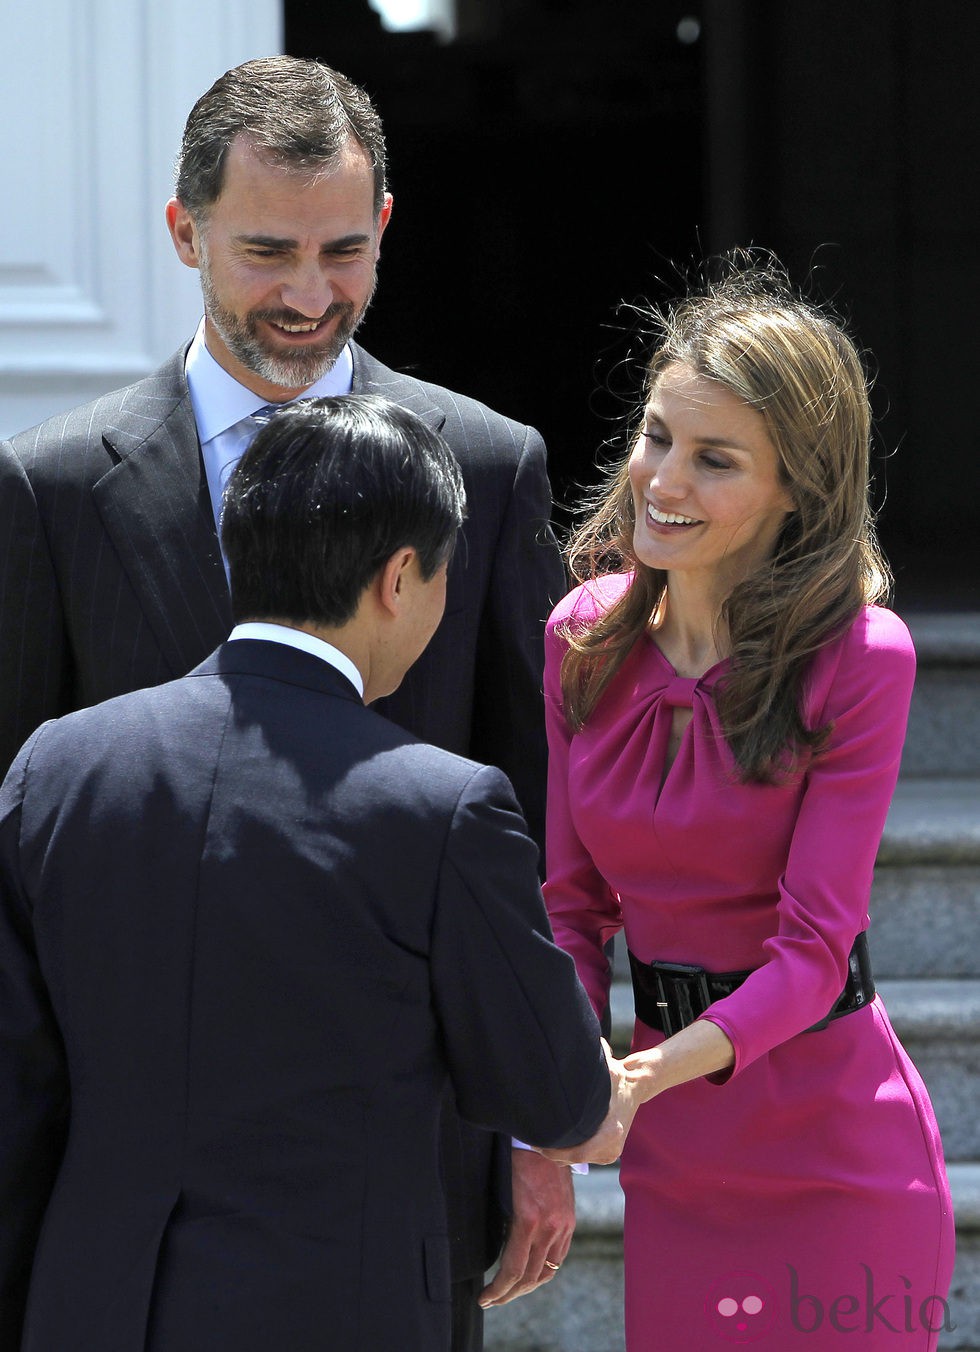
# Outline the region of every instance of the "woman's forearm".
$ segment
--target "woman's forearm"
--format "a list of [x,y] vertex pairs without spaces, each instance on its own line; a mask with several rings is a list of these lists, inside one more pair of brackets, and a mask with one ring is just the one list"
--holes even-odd
[[701,1077],[731,1069],[735,1060],[734,1049],[730,1040],[720,1027],[709,1020],[701,1019],[681,1030],[656,1047],[630,1054],[623,1059],[622,1065],[639,1102],[646,1102],[665,1090]]

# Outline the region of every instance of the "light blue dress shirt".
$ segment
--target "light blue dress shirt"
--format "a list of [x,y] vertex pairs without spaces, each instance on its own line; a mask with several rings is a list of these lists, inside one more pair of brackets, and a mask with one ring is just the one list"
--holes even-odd
[[[185,372],[198,431],[213,513],[220,534],[221,501],[223,489],[235,466],[258,429],[251,416],[267,402],[248,389],[221,367],[207,349],[204,339],[204,322],[202,318],[185,360]],[[354,361],[348,344],[329,371],[303,393],[302,398],[335,396],[351,393]]]

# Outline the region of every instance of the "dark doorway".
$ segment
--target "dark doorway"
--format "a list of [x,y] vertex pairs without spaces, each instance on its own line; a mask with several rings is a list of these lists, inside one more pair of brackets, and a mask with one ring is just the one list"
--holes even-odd
[[541,430],[548,444],[556,501],[574,506],[577,482],[595,481],[594,458],[640,395],[641,373],[627,365],[632,352],[642,353],[638,318],[619,303],[662,294],[677,285],[670,260],[689,259],[701,252],[697,223],[702,219],[701,44],[677,36],[687,10],[683,4],[501,3],[491,24],[477,20],[457,41],[444,45],[428,34],[386,34],[366,0],[331,0],[330,6],[286,0],[286,48],[290,54],[323,59],[366,87],[386,124],[395,212],[384,246],[378,299],[361,332],[364,344],[388,363],[469,394]]

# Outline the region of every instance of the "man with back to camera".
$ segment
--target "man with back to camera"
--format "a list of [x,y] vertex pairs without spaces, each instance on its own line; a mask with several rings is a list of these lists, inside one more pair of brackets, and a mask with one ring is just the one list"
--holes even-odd
[[[222,484],[255,430],[255,412],[297,397],[373,391],[386,395],[441,431],[460,463],[469,499],[469,517],[449,573],[446,616],[432,643],[395,696],[378,707],[424,740],[502,767],[512,780],[534,838],[542,842],[545,758],[540,696],[542,622],[565,587],[548,519],[550,506],[543,445],[538,434],[450,391],[394,373],[350,340],[373,292],[380,243],[391,216],[381,123],[365,93],[319,63],[274,56],[229,71],[197,102],[188,119],[167,220],[179,258],[200,272],[205,318],[189,346],[144,381],[45,423],[0,448],[0,770],[40,721],[117,694],[185,674],[226,636],[231,625],[228,589],[215,526]],[[499,1248],[509,1160],[486,1136],[454,1129],[447,1118],[446,1166],[454,1236],[456,1352],[481,1347],[481,1274]],[[513,1213],[499,1275],[484,1298],[507,1299],[550,1278],[568,1250],[573,1220],[571,1185],[526,1152],[514,1152]]]
[[618,1111],[594,1016],[568,957],[554,946],[537,883],[536,852],[504,775],[425,744],[365,706],[393,691],[436,629],[445,603],[447,566],[465,502],[458,467],[443,439],[407,411],[370,396],[318,400],[275,417],[247,452],[228,486],[223,528],[236,624],[229,639],[189,675],[46,723],[26,742],[0,792],[0,1352],[104,1352],[110,1348],[156,1352],[431,1352],[451,1346],[450,1265],[437,1150],[440,1103],[447,1078],[467,1119],[553,1147],[573,1146],[602,1127],[615,1140]]

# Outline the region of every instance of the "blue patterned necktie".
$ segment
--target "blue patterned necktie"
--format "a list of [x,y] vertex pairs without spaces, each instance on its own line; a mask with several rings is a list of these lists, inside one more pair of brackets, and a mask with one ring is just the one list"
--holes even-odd
[[281,410],[290,406],[290,404],[264,404],[240,422],[239,426],[244,428],[247,423],[251,427],[239,442],[237,452],[232,458],[222,465],[219,474],[219,485],[221,496],[241,456],[259,431],[271,421]]
[[273,417],[284,409],[290,406],[289,402],[281,404],[266,404],[257,409],[250,415],[249,415],[258,428],[265,426]]

